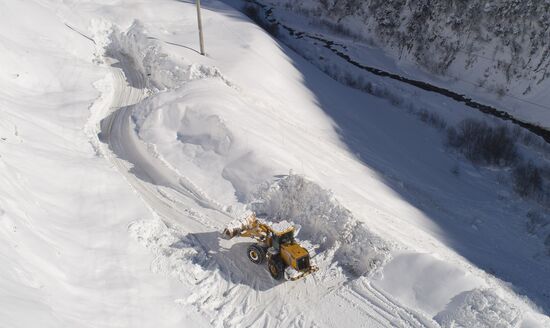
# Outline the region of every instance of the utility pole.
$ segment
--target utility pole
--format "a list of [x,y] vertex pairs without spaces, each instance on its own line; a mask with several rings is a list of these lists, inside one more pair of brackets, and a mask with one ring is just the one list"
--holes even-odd
[[205,56],[204,46],[203,33],[202,28],[201,13],[200,0],[196,0],[197,15],[198,23],[199,34],[200,46],[200,51],[201,55]]

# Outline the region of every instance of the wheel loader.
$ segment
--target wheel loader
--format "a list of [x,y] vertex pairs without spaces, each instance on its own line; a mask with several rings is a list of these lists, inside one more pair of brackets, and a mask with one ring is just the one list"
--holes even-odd
[[256,218],[255,214],[251,214],[244,219],[236,222],[229,227],[224,229],[223,234],[224,239],[230,239],[234,237],[249,237],[255,239],[257,242],[249,246],[247,250],[247,256],[254,264],[261,264],[267,261],[267,268],[270,274],[275,280],[279,280],[284,277],[289,280],[293,281],[304,277],[318,270],[318,268],[310,263],[310,259],[309,252],[297,242],[294,237],[295,233],[295,227],[287,221],[283,221],[276,223],[270,223]]

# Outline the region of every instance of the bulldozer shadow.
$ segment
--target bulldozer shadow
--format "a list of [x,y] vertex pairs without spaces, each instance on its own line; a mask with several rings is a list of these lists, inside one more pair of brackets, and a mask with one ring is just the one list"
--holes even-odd
[[212,271],[218,270],[221,277],[229,282],[236,284],[247,285],[255,290],[262,291],[268,290],[275,287],[280,284],[285,282],[285,280],[274,280],[271,276],[267,269],[267,263],[255,264],[250,261],[247,256],[247,248],[253,243],[244,238],[235,238],[231,240],[226,240],[221,237],[219,232],[215,231],[214,232],[196,233],[191,233],[187,236],[196,241],[198,247],[207,254],[207,261],[204,263],[199,263],[204,269]]

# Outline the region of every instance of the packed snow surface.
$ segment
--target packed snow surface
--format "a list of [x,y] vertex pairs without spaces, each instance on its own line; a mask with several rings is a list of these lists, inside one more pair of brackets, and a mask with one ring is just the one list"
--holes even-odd
[[[344,87],[280,44],[237,11],[217,1],[202,1],[208,57],[197,54],[195,4],[187,1],[23,1],[9,0],[0,3],[0,37],[2,74],[0,78],[0,258],[0,327],[179,327],[191,324],[195,327],[548,327],[549,260],[541,255],[541,244],[520,230],[519,216],[528,206],[504,191],[495,196],[495,176],[462,163],[463,176],[458,180],[450,171],[457,159],[443,150],[438,134],[387,101]],[[245,257],[251,239],[223,240],[219,231],[251,212],[278,225],[286,221],[301,225],[298,237],[320,270],[296,282],[273,280],[264,266],[255,265]]]

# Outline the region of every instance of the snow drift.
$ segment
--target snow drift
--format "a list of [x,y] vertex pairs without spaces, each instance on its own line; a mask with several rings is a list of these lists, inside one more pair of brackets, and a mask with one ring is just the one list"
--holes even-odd
[[460,294],[453,298],[445,310],[435,316],[435,320],[439,322],[443,328],[460,327],[482,328],[499,327],[516,327],[520,324],[522,317],[519,309],[501,299],[494,291],[474,289]]
[[147,32],[141,21],[137,20],[125,31],[121,31],[119,27],[107,25],[103,27],[105,30],[104,35],[107,36],[107,40],[99,43],[104,45],[104,56],[116,59],[119,63],[114,65],[123,68],[129,83],[136,80],[143,81],[148,89],[155,91],[170,89],[180,86],[184,82],[189,79],[189,69],[188,65],[179,66],[172,61],[167,54],[162,51],[158,42],[153,38],[147,36]]

